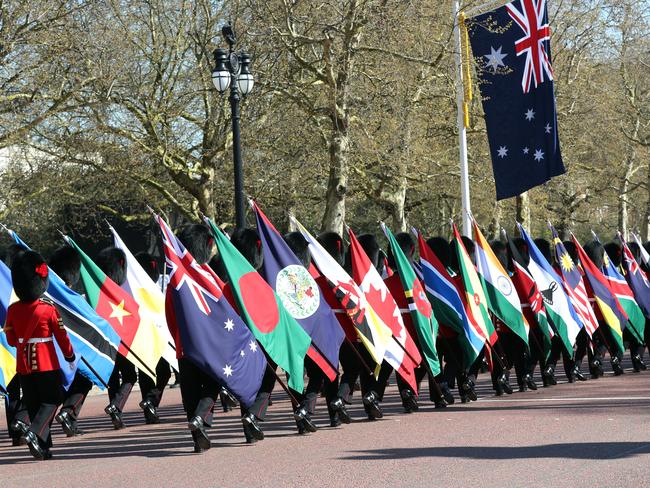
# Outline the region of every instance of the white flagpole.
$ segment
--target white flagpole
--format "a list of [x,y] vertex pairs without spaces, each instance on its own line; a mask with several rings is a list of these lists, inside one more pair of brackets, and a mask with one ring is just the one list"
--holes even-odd
[[464,114],[463,110],[464,98],[463,77],[461,55],[461,37],[459,25],[458,15],[460,11],[460,0],[453,0],[452,7],[452,11],[454,22],[455,56],[456,70],[457,117],[457,122],[459,138],[459,146],[460,168],[461,192],[463,234],[467,236],[471,236],[471,227],[470,214],[471,210],[467,154],[467,147],[466,130],[464,122]]

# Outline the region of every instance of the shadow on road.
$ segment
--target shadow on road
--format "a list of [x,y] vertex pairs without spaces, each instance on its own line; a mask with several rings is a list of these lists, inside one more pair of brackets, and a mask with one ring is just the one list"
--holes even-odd
[[543,445],[515,447],[489,446],[409,448],[379,449],[364,451],[357,451],[340,459],[365,461],[374,460],[389,460],[415,458],[461,458],[479,460],[538,459],[549,458],[562,458],[591,460],[620,459],[637,455],[650,453],[650,442],[586,442],[582,443],[550,444]]

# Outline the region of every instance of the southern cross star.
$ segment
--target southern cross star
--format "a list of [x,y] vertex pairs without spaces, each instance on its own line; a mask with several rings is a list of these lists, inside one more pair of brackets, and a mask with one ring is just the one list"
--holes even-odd
[[502,53],[502,45],[496,51],[492,46],[490,55],[483,55],[487,60],[486,66],[492,68],[493,73],[496,73],[497,69],[502,66],[505,67],[503,60],[507,55]]

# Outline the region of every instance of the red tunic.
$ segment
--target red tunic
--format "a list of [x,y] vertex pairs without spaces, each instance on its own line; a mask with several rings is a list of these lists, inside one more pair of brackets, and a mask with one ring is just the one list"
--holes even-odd
[[53,304],[42,299],[31,302],[14,302],[8,309],[4,330],[9,344],[17,348],[16,361],[16,370],[18,374],[26,375],[31,373],[52,371],[60,368],[53,341],[56,339],[66,359],[74,359],[74,352],[62,320]]

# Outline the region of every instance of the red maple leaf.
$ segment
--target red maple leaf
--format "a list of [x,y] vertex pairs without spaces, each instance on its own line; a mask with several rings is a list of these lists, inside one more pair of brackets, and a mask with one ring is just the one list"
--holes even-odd
[[384,298],[382,298],[382,291],[371,284],[368,291],[365,294],[367,300],[372,308],[386,325],[392,330],[393,334],[399,337],[401,332],[401,328],[398,320],[399,310],[396,305],[390,294],[387,291]]

